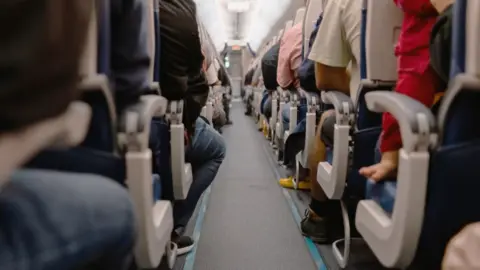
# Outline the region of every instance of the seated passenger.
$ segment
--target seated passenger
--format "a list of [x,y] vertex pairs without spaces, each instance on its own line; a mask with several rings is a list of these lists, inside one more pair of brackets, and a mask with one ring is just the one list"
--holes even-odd
[[[294,26],[285,32],[281,39],[278,59],[277,78],[278,85],[283,89],[297,91],[300,87],[300,82],[298,76],[298,69],[302,62],[302,50],[303,44],[302,23],[299,23]],[[290,118],[290,103],[286,103],[281,113],[282,117],[284,131],[288,129]],[[300,98],[300,103],[298,107],[298,111],[297,122],[299,122],[306,117],[307,109],[306,101],[304,98]]]
[[[212,183],[225,156],[226,147],[223,137],[199,116],[202,108],[206,104],[209,88],[202,70],[202,66],[204,58],[202,54],[198,27],[196,17],[196,6],[192,0],[179,0],[175,1],[160,1],[160,20],[161,46],[160,83],[163,96],[169,100],[184,100],[184,123],[188,133],[187,137],[191,139],[186,150],[186,161],[191,163],[193,171],[193,181],[186,200],[174,202],[174,231],[171,239],[179,246],[179,255],[192,250],[194,243],[190,237],[182,236],[183,231],[191,217],[202,194]],[[158,128],[163,128],[161,121],[155,121]]]
[[268,120],[272,114],[272,96],[273,92],[277,90],[278,83],[277,82],[277,76],[278,60],[280,47],[280,43],[277,43],[270,48],[264,55],[261,61],[261,71],[267,95],[267,99],[265,101],[263,109],[263,113]]
[[230,92],[224,92],[222,96],[222,102],[226,117],[226,125],[230,125],[233,124],[230,118],[230,111],[231,91],[231,83],[225,67],[224,66],[219,68],[218,73],[218,77],[221,83],[221,85],[225,90]]
[[[406,95],[420,102],[429,107],[433,105],[436,91],[442,91],[439,78],[433,69],[430,65],[429,42],[431,30],[436,21],[438,13],[428,0],[393,0],[404,12],[404,17],[399,40],[395,50],[398,63],[398,78],[396,86],[396,92]],[[398,165],[398,151],[402,146],[402,142],[399,125],[395,118],[389,113],[383,113],[382,132],[380,138],[381,161],[377,164],[360,169],[360,174],[374,181],[380,181],[388,177],[395,177]]]
[[[245,97],[246,102],[246,106],[245,115],[250,115],[252,111],[254,105],[252,104],[254,95],[253,90],[249,95]],[[247,74],[245,77],[244,86],[244,87],[251,86],[253,87],[253,76],[256,70],[256,68],[252,68]],[[242,89],[242,92],[246,92],[246,90]]]
[[442,264],[442,269],[445,270],[470,269],[480,269],[480,258],[478,255],[480,251],[480,223],[476,222],[468,225],[464,228],[456,235],[451,239],[446,248],[445,253]]
[[[361,1],[353,0],[329,0],[324,8],[323,19],[320,25],[317,36],[313,44],[309,58],[316,62],[315,71],[317,89],[334,89],[349,95],[355,99],[360,80],[359,66],[360,56],[360,34],[361,12]],[[309,175],[311,180],[311,200],[309,209],[301,223],[302,233],[318,243],[331,242],[341,228],[341,217],[338,216],[340,211],[339,201],[329,201],[317,180],[317,167],[319,162],[326,160],[326,147],[332,147],[335,118],[334,111],[330,110],[322,114],[315,137],[314,148],[309,157]],[[351,75],[346,69],[350,65]]]
[[[131,258],[135,232],[133,207],[125,189],[109,179],[88,175],[22,169],[8,176],[8,181],[0,189],[0,269],[49,269],[125,269]],[[31,125],[63,113],[69,104],[78,97],[79,60],[85,44],[88,22],[93,1],[83,0],[58,1],[53,0],[0,1],[0,35],[2,39],[0,46],[0,140],[5,141],[6,136],[17,136],[15,132],[23,132]]]

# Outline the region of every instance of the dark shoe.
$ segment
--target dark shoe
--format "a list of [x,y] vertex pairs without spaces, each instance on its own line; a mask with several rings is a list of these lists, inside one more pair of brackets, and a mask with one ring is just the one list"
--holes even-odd
[[231,125],[234,123],[230,120],[228,120],[225,125]]
[[195,244],[192,238],[188,236],[181,236],[177,235],[174,231],[174,233],[172,233],[172,242],[174,242],[177,246],[177,255],[182,255],[188,253],[193,249]]
[[327,229],[327,219],[319,217],[312,213],[310,209],[306,209],[304,218],[301,222],[301,230],[303,235],[310,238],[313,241],[320,244],[325,244],[329,242],[329,239]]

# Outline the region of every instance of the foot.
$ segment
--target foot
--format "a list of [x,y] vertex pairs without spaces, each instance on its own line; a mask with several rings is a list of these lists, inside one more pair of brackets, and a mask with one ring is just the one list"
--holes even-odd
[[329,239],[327,229],[327,222],[326,218],[320,217],[314,213],[309,209],[305,210],[305,215],[301,223],[301,229],[302,233],[305,237],[309,237],[313,241],[320,244],[324,244],[329,242]]
[[234,123],[230,120],[228,120],[225,125],[231,125]]
[[193,248],[195,244],[195,243],[192,238],[188,236],[178,235],[177,233],[173,232],[172,235],[172,242],[174,242],[177,246],[177,255],[182,255],[190,252]]
[[[284,188],[293,189],[294,187],[294,180],[292,176],[285,178],[281,178],[279,181],[280,186],[281,186]],[[310,188],[311,186],[309,181],[299,181],[297,187],[297,189],[304,190],[310,190]]]

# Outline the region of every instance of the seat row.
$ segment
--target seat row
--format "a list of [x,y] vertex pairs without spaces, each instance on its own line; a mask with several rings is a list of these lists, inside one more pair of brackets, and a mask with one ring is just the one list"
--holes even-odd
[[[329,200],[339,201],[342,207],[342,214],[345,231],[344,238],[332,243],[333,253],[341,267],[347,267],[351,250],[352,232],[358,230],[362,240],[368,245],[382,265],[389,268],[404,268],[421,264],[428,269],[439,269],[448,241],[465,226],[480,219],[480,212],[470,207],[474,203],[478,188],[475,179],[480,174],[474,162],[480,153],[478,147],[479,132],[475,120],[478,116],[479,64],[479,36],[475,30],[479,26],[478,17],[480,7],[477,1],[465,0],[455,0],[453,6],[450,82],[445,92],[436,116],[425,106],[411,98],[393,91],[397,80],[397,63],[393,48],[397,42],[404,15],[392,1],[379,2],[371,0],[363,0],[361,15],[360,61],[361,81],[356,97],[350,97],[339,91],[319,91],[320,98],[307,94],[308,106],[304,139],[304,149],[297,154],[296,174],[294,187],[298,188],[303,176],[301,170],[308,167],[309,152],[313,150],[313,141],[317,124],[315,119],[322,104],[332,106],[335,112],[334,139],[332,147],[328,149],[327,159],[318,164],[317,179],[309,179],[319,183]],[[282,144],[296,126],[298,99],[302,94],[298,90],[288,102],[287,95],[283,89],[272,89],[271,110],[268,121],[262,110],[262,94],[264,87],[255,76],[261,68],[261,59],[278,39],[274,38],[259,53],[246,74],[247,93],[251,93],[256,118],[273,146],[281,150]],[[360,168],[374,164],[376,144],[381,132],[382,113],[390,113],[398,121],[403,144],[399,154],[399,166],[395,179],[376,183],[359,174]],[[325,2],[310,0],[305,9],[297,11],[297,15],[304,16],[304,58],[309,44],[309,34],[313,29],[313,22],[322,14]],[[290,102],[290,125],[286,134],[282,132],[279,113]],[[348,203],[353,199],[357,199],[353,215],[348,207]],[[355,226],[352,231],[350,222],[353,217]],[[286,29],[291,26],[291,22],[286,22]],[[340,244],[345,246],[342,252]]]

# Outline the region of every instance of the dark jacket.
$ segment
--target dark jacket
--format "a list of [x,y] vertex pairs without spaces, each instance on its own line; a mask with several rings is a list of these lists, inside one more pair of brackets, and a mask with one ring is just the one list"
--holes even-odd
[[159,2],[160,8],[160,25],[161,43],[160,72],[160,84],[162,95],[169,100],[185,100],[183,119],[186,128],[193,134],[195,121],[200,114],[202,108],[206,103],[208,96],[209,88],[205,76],[202,71],[202,66],[204,58],[201,50],[201,46],[199,34],[199,28],[196,17],[196,8],[195,3],[191,0],[162,0]]

